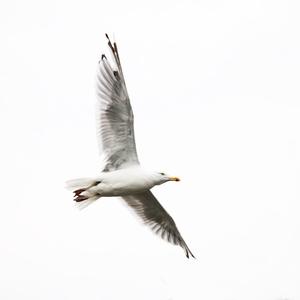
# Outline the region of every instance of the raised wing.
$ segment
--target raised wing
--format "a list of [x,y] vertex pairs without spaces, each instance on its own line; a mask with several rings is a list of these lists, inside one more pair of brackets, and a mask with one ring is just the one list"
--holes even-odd
[[141,218],[155,233],[159,235],[164,239],[173,244],[181,246],[185,251],[187,257],[188,259],[190,255],[195,258],[194,256],[183,239],[172,218],[162,206],[155,197],[149,189],[148,191],[128,196],[124,196],[122,197],[126,202]]
[[134,134],[133,114],[121,66],[116,42],[112,44],[107,34],[108,45],[112,53],[113,65],[109,62],[105,55],[102,55],[99,65],[97,76],[97,93],[98,103],[97,128],[100,147],[104,155],[105,163],[104,171],[110,171],[126,167],[139,163],[136,150]]

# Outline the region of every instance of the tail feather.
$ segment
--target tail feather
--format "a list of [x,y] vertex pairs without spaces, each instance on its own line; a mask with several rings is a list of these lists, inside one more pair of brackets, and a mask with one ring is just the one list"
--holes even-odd
[[84,201],[80,202],[75,202],[75,206],[80,210],[82,210],[87,207],[93,203],[98,199],[99,199],[99,196],[93,196],[95,197],[91,197]]
[[66,183],[66,188],[70,190],[73,190],[82,188],[86,188],[92,185],[96,182],[96,180],[91,178],[80,178],[76,179],[68,180]]

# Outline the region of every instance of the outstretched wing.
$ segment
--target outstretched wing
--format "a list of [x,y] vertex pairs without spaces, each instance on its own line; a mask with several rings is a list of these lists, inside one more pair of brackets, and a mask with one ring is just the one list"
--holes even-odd
[[181,246],[185,251],[185,253],[188,259],[190,255],[195,258],[194,256],[183,239],[172,218],[162,206],[155,197],[149,189],[148,191],[128,196],[124,196],[122,197],[126,202],[141,218],[145,224],[149,225],[154,232],[159,235],[164,239],[173,244]]
[[121,66],[116,42],[112,44],[107,34],[108,45],[112,53],[113,65],[109,62],[105,55],[102,55],[98,68],[97,79],[97,95],[98,101],[97,130],[100,147],[104,155],[105,161],[105,166],[103,171],[110,171],[126,167],[139,163],[136,150],[134,134],[133,114]]

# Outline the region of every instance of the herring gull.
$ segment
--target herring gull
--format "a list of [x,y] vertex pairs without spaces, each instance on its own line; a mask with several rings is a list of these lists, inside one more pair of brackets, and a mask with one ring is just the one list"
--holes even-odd
[[74,195],[74,199],[79,207],[84,208],[101,197],[120,196],[153,231],[164,239],[173,244],[181,246],[184,250],[187,257],[194,256],[183,239],[172,218],[158,201],[150,190],[154,186],[162,184],[168,181],[179,181],[178,177],[170,176],[164,173],[145,170],[140,165],[137,154],[134,135],[133,114],[124,78],[121,65],[117,46],[115,42],[111,42],[107,34],[108,44],[112,57],[113,63],[111,63],[103,53],[99,62],[97,76],[97,92],[98,116],[97,129],[100,146],[104,159],[104,166],[100,175],[94,178],[84,178],[71,180],[67,182],[67,187],[73,191]]

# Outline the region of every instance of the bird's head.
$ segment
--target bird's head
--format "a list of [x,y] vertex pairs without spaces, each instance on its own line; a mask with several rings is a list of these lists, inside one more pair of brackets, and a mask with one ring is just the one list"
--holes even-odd
[[168,175],[162,172],[158,172],[157,171],[156,176],[158,183],[156,184],[161,184],[166,182],[169,181],[179,181],[181,180],[177,177]]

